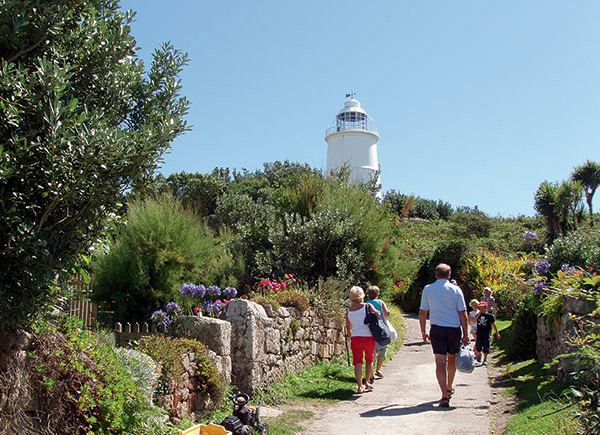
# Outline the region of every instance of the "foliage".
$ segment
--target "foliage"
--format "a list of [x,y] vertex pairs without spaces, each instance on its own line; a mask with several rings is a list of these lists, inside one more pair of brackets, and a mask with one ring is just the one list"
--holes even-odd
[[384,195],[384,203],[388,205],[399,217],[406,218],[418,218],[430,220],[441,219],[448,220],[453,213],[453,209],[451,205],[441,200],[436,201],[399,193],[393,190],[391,190]]
[[420,267],[415,278],[408,287],[400,287],[398,284],[395,290],[393,302],[400,306],[404,311],[417,312],[420,306],[420,300],[422,291],[425,286],[435,281],[435,267],[440,263],[445,263],[451,266],[453,276],[459,276],[462,269],[469,254],[469,246],[467,242],[463,240],[452,240],[440,243],[434,252],[422,260]]
[[510,359],[520,361],[533,359],[537,357],[537,326],[538,312],[540,301],[540,296],[533,292],[529,292],[518,302],[516,310],[512,318],[512,322],[510,328],[510,339],[506,351],[507,355]]
[[158,369],[154,360],[147,355],[134,349],[122,348],[116,348],[116,357],[130,374],[132,379],[135,381],[139,389],[149,403],[152,403],[154,393],[157,386],[158,376]]
[[548,231],[548,242],[552,243],[559,235],[564,235],[570,230],[576,230],[579,223],[583,218],[583,208],[581,202],[583,191],[582,185],[579,181],[567,180],[560,183],[550,183],[546,181],[540,184],[534,198],[534,209],[544,217]]
[[218,371],[210,360],[207,347],[202,343],[196,340],[180,338],[171,338],[153,335],[144,339],[140,344],[139,350],[147,354],[162,367],[159,383],[167,386],[169,379],[180,380],[185,371],[182,362],[183,355],[191,353],[195,354],[198,361],[195,373],[199,379],[196,392],[202,394],[209,394],[215,407],[219,405],[224,395],[225,387]]
[[454,237],[467,239],[474,238],[486,238],[490,236],[491,227],[492,227],[491,219],[482,213],[472,213],[458,212],[452,216],[450,220],[453,224],[453,233]]
[[34,351],[29,352],[28,357],[33,378],[43,387],[39,391],[39,401],[36,416],[40,419],[39,426],[47,428],[47,433],[91,433],[98,434],[121,433],[137,433],[137,428],[148,425],[153,418],[161,414],[160,410],[154,408],[144,395],[149,392],[150,384],[141,389],[138,383],[142,378],[132,379],[131,363],[122,364],[123,354],[117,354],[114,349],[92,334],[81,329],[77,321],[61,316],[56,323],[39,322],[34,329],[35,344]]
[[218,316],[224,306],[228,304],[230,299],[236,297],[238,293],[236,288],[231,287],[227,287],[223,290],[219,287],[215,285],[210,286],[198,285],[191,283],[184,283],[179,294],[185,297],[185,305],[188,305],[188,299],[193,307],[191,311],[197,315],[202,315],[203,312],[212,317]]
[[171,174],[166,178],[160,174],[156,176],[154,183],[154,190],[158,193],[167,193],[177,198],[184,207],[193,211],[200,216],[207,217],[214,214],[216,210],[218,198],[226,192],[227,188],[227,183],[222,179],[213,173],[209,174],[191,173],[180,172]]
[[570,232],[563,236],[556,239],[546,250],[546,258],[551,263],[551,272],[556,272],[565,264],[575,267],[579,267],[588,270],[591,268],[594,270],[600,270],[600,231],[595,229],[581,229],[577,231]]
[[460,281],[467,300],[472,297],[479,298],[483,293],[484,287],[489,287],[493,290],[499,312],[495,314],[511,318],[517,310],[517,305],[526,293],[530,291],[531,287],[524,284],[523,280],[527,274],[523,267],[527,258],[519,257],[512,260],[486,250],[479,250],[468,257],[460,273]]
[[592,201],[596,190],[600,184],[600,164],[588,160],[583,164],[575,168],[574,169],[571,175],[571,179],[580,182],[583,188],[590,217],[590,222],[592,227],[594,226]]
[[122,227],[106,254],[99,256],[95,265],[95,281],[92,297],[106,308],[114,311],[116,321],[146,321],[150,313],[173,301],[182,301],[179,292],[182,282],[200,279],[216,283],[235,282],[234,273],[236,266],[234,259],[222,248],[210,230],[193,214],[186,211],[171,197],[165,195],[158,198],[134,203],[129,209],[126,226]]
[[129,28],[135,14],[121,11],[117,0],[24,1],[5,0],[0,9],[0,146],[0,252],[0,329],[11,329],[32,322],[37,314],[54,296],[50,286],[57,272],[66,269],[94,240],[103,227],[103,220],[114,210],[124,191],[133,186],[144,184],[153,173],[172,140],[187,129],[183,116],[187,113],[188,102],[179,96],[180,85],[177,77],[188,57],[168,44],[156,51],[150,72],[146,75]]

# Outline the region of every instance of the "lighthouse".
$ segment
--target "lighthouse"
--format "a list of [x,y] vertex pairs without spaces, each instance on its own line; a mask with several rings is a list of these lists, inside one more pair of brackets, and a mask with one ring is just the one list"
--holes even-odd
[[[380,181],[377,145],[379,138],[379,133],[373,124],[373,120],[361,106],[360,102],[354,98],[355,93],[345,95],[349,98],[345,103],[326,132],[325,140],[328,144],[327,156],[326,173],[341,169],[345,165],[350,169],[350,182],[369,182],[375,176],[378,186]],[[379,191],[377,196],[382,197]]]

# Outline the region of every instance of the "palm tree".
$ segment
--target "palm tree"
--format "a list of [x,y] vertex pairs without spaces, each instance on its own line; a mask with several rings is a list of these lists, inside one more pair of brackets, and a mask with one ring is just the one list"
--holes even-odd
[[558,212],[557,186],[544,180],[537,189],[534,200],[534,209],[544,217],[548,231],[548,242],[551,243],[561,233],[560,224],[560,215]]
[[590,222],[592,227],[594,226],[592,204],[593,195],[600,184],[600,164],[588,160],[582,165],[575,168],[572,173],[571,178],[582,183],[590,216]]
[[584,208],[582,203],[583,189],[581,182],[572,180],[565,180],[556,188],[556,211],[560,218],[560,225],[562,234],[565,235],[568,230],[576,230],[579,223],[583,216],[582,215]]

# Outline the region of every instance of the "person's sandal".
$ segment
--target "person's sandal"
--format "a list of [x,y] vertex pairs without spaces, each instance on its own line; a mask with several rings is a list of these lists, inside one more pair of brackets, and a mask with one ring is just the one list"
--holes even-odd
[[444,397],[440,400],[439,405],[439,407],[448,408],[449,406],[450,398],[448,397]]
[[447,389],[448,395],[449,400],[453,395],[455,391],[455,389],[453,388],[448,390]]
[[364,388],[357,388],[357,392],[356,390],[355,394],[363,394],[365,392]]
[[374,389],[373,385],[369,384],[366,384],[365,387],[364,386],[366,392],[371,391],[375,390]]
[[382,378],[384,377],[382,373],[380,371],[376,371],[375,374],[377,377]]

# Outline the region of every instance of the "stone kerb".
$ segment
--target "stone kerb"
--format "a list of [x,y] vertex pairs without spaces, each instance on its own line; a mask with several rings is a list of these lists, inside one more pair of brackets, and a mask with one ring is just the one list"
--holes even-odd
[[231,356],[231,346],[232,326],[229,322],[215,318],[192,316],[181,316],[172,323],[169,328],[169,333],[175,337],[188,338],[195,339],[205,344],[209,350],[209,355],[212,361],[227,384],[231,382],[232,363]]
[[286,373],[297,371],[323,359],[327,360],[343,354],[345,350],[342,325],[330,318],[325,318],[312,310],[301,312],[294,308],[282,307],[275,311],[272,306],[264,307],[256,303],[241,299],[237,299],[230,302],[220,317],[230,322],[232,326],[231,343],[232,367],[232,383],[247,394],[253,394],[261,383],[278,380]]

